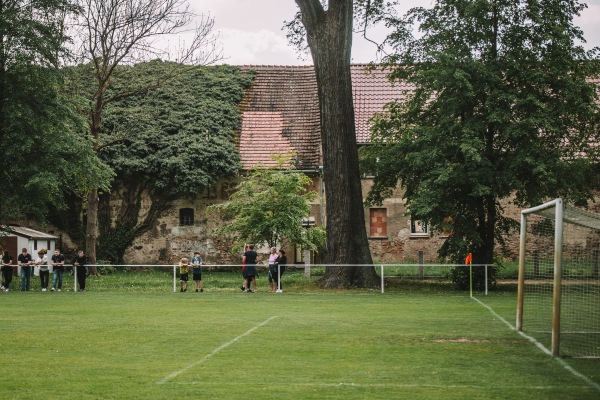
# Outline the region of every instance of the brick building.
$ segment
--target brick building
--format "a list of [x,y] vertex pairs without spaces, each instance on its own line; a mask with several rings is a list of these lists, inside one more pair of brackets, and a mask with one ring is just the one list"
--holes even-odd
[[[235,138],[241,156],[242,170],[251,170],[259,163],[267,166],[275,164],[270,155],[294,151],[295,157],[292,161],[296,169],[303,172],[313,179],[312,189],[320,194],[311,207],[310,223],[323,224],[327,200],[322,177],[321,134],[316,78],[312,66],[241,66],[242,71],[255,73],[255,78],[240,105],[242,116]],[[156,227],[135,241],[125,254],[125,262],[134,264],[141,263],[171,262],[196,250],[200,250],[209,262],[226,263],[239,263],[239,254],[231,253],[231,243],[212,234],[223,223],[216,216],[205,213],[208,205],[227,200],[236,184],[236,180],[221,180],[195,199],[180,199],[172,209],[161,217]],[[431,234],[425,222],[411,219],[401,193],[398,188],[393,196],[385,200],[381,206],[365,209],[364,227],[367,231],[374,261],[391,262],[437,261],[437,252],[445,237]],[[358,147],[369,144],[369,120],[376,113],[382,111],[385,104],[393,100],[406,98],[413,88],[402,84],[392,85],[382,71],[369,71],[366,65],[351,65]],[[298,263],[313,261],[312,255],[304,253],[299,249],[290,249],[288,260]],[[373,180],[366,175],[362,180],[363,198],[367,194]],[[111,203],[117,204],[123,200],[121,190],[113,190]],[[507,204],[505,212],[518,220],[519,210]],[[516,254],[518,239],[508,238],[508,246]],[[142,202],[140,214],[148,211],[150,199]]]

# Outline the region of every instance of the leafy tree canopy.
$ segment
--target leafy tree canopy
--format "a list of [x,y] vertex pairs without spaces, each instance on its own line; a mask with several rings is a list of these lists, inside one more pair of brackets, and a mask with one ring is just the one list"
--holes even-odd
[[229,202],[210,206],[209,211],[219,213],[227,223],[216,233],[225,235],[233,239],[237,244],[237,248],[241,247],[244,243],[265,244],[270,247],[285,246],[289,243],[299,245],[308,250],[317,250],[325,243],[325,231],[323,227],[312,227],[305,229],[302,225],[302,220],[310,215],[310,207],[309,202],[316,198],[317,193],[307,189],[312,182],[310,178],[304,174],[296,171],[290,167],[284,167],[290,156],[276,156],[279,166],[271,169],[259,167],[238,185]]
[[[126,249],[136,237],[155,227],[157,219],[170,207],[175,199],[200,193],[220,179],[237,174],[241,166],[239,153],[234,144],[234,132],[240,121],[239,104],[252,79],[252,75],[242,74],[238,68],[229,66],[195,67],[168,62],[152,61],[131,66],[120,66],[115,69],[107,96],[112,100],[105,105],[98,151],[102,159],[114,170],[116,177],[112,190],[123,190],[123,203],[117,211],[116,221],[112,221],[104,212],[99,222],[98,257],[104,260],[121,261]],[[82,107],[89,104],[94,95],[89,84],[93,79],[93,66],[81,65],[70,70],[69,81],[74,93],[80,93]],[[140,206],[143,195],[150,195],[150,207],[141,219]],[[108,204],[108,194],[101,199]],[[126,90],[133,87],[135,91]]]
[[0,207],[0,218],[2,222],[28,217],[44,220],[48,204],[63,207],[63,195],[65,191],[81,193],[91,186],[107,188],[111,178],[111,172],[92,152],[91,144],[80,136],[85,126],[71,103],[61,94],[62,74],[58,67],[60,58],[64,55],[63,46],[66,39],[61,28],[65,17],[73,8],[67,1],[2,1],[0,8],[0,151],[4,160],[0,169],[3,191],[2,201]]
[[[119,179],[130,184],[134,181],[144,181],[157,192],[176,196],[199,193],[222,177],[234,175],[241,167],[239,153],[234,145],[233,134],[239,123],[240,117],[238,105],[253,77],[239,73],[237,68],[228,66],[208,67],[190,67],[166,62],[154,61],[130,67],[121,67],[116,71],[111,89],[118,93],[122,90],[121,84],[131,86],[131,80],[140,80],[139,87],[151,87],[147,91],[117,100],[107,105],[104,114],[101,148],[102,157],[115,171]],[[152,88],[152,79],[170,74],[174,68],[179,70],[169,82]]]
[[[516,205],[536,204],[559,195],[580,203],[591,197],[597,177],[599,118],[597,88],[586,79],[598,77],[599,65],[596,50],[586,53],[578,43],[583,42],[582,31],[573,25],[573,18],[585,6],[576,1],[551,0],[531,1],[452,0],[435,2],[431,9],[414,8],[402,19],[391,18],[386,21],[397,30],[387,38],[396,51],[386,59],[392,81],[414,85],[407,101],[399,100],[386,106],[386,112],[374,119],[373,146],[367,150],[363,168],[375,173],[375,184],[367,200],[379,204],[400,181],[411,212],[417,218],[429,221],[430,225],[452,233],[440,253],[460,262],[468,251],[473,251],[475,262],[493,262],[494,243],[512,223],[502,216],[501,200],[513,196]],[[419,26],[419,37],[412,35],[414,25]]]

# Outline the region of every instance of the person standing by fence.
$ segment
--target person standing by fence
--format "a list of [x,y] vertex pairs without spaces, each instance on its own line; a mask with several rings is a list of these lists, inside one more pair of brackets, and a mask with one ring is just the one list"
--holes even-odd
[[36,265],[39,269],[39,274],[41,286],[41,291],[46,292],[48,287],[49,281],[49,271],[48,260],[45,249],[41,249],[43,250],[38,251],[38,257],[35,262]]
[[187,290],[187,285],[189,277],[189,260],[186,258],[182,258],[180,261],[179,265],[180,273],[180,292],[186,292]]
[[21,268],[21,291],[29,291],[30,289],[31,269],[32,259],[31,255],[27,253],[27,248],[23,248],[21,253],[18,257],[18,264]]
[[2,276],[3,280],[1,290],[7,292],[9,291],[9,287],[12,281],[13,273],[13,268],[12,264],[13,260],[12,256],[10,256],[8,251],[5,250],[2,259]]
[[191,262],[193,269],[193,279],[195,283],[195,292],[203,292],[202,269],[203,261],[201,257],[200,252],[196,251],[193,258],[192,257]]
[[258,255],[254,250],[254,245],[250,244],[247,251],[244,253],[242,262],[244,266],[244,292],[254,293],[250,288],[251,283],[254,282],[254,291],[256,291],[256,275],[257,271],[256,266]]
[[282,277],[284,273],[286,268],[287,260],[286,253],[284,249],[280,249],[275,264],[276,264],[274,277],[276,290],[282,291],[281,277]]
[[268,266],[269,270],[268,270],[269,292],[276,292],[276,283],[277,267],[276,262],[278,255],[275,247],[270,248],[270,253],[268,261]]
[[[55,249],[54,254],[51,258],[51,263],[53,267],[53,282],[52,286],[51,291],[54,291],[58,289],[59,293],[62,289],[62,283],[64,270],[65,256],[61,253],[59,249]],[[56,287],[58,283],[58,288]]]
[[247,250],[248,252],[248,246],[246,243],[244,246],[244,252],[242,256],[242,265],[241,269],[242,271],[243,283],[241,287],[240,287],[242,291],[244,291],[246,290],[245,285],[245,272],[244,274],[245,266],[245,260],[244,255]]
[[87,263],[87,258],[84,254],[84,250],[79,250],[75,259],[74,260],[73,264],[76,269],[76,273],[77,279],[79,286],[79,291],[86,291],[86,283],[87,271],[86,267]]

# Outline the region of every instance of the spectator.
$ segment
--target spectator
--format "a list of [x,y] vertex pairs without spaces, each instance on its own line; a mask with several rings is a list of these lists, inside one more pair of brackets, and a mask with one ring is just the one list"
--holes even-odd
[[195,283],[195,292],[203,292],[202,269],[203,261],[201,257],[200,252],[196,251],[193,258],[192,257],[191,262],[193,269],[193,279]]
[[79,285],[79,291],[86,291],[86,282],[87,272],[86,268],[87,262],[87,258],[84,254],[84,250],[78,250],[77,256],[74,260],[73,264],[76,269],[77,280]]
[[256,268],[256,264],[258,260],[258,254],[254,250],[254,245],[250,244],[247,251],[244,253],[242,262],[244,266],[244,292],[253,293],[253,292],[250,288],[250,284],[254,281],[254,291],[256,291],[256,276],[257,272]]
[[27,248],[23,248],[21,253],[18,257],[18,264],[21,268],[21,291],[30,291],[31,267],[32,262],[33,264],[32,258],[30,254],[28,254]]
[[35,262],[36,265],[39,270],[39,274],[41,285],[41,291],[46,292],[48,288],[49,280],[49,270],[47,254],[47,250],[43,249],[38,252],[38,256]]
[[188,275],[189,269],[189,260],[186,258],[182,258],[180,261],[179,265],[180,271],[180,292],[186,292],[187,290]]
[[270,253],[268,262],[268,266],[269,270],[268,269],[269,292],[275,292],[276,288],[276,281],[274,277],[277,273],[277,269],[276,260],[278,256],[275,246],[270,249]]
[[5,250],[2,259],[2,276],[3,280],[1,290],[7,292],[9,291],[9,287],[12,281],[13,273],[13,268],[12,264],[13,260],[12,256],[9,255],[8,251]]
[[[244,273],[245,267],[245,260],[243,256],[242,261],[242,273],[243,281],[244,281],[241,287],[240,287],[242,291],[245,291],[245,277]],[[247,244],[245,244],[244,249],[244,254],[247,250],[248,251],[249,248]]]
[[[55,249],[54,254],[51,258],[51,263],[53,267],[53,282],[51,290],[52,291],[58,290],[60,292],[62,288],[62,283],[64,270],[65,256],[61,253],[59,249]],[[58,283],[58,288],[56,287]]]
[[287,260],[286,253],[284,249],[280,249],[279,254],[275,262],[276,266],[276,269],[274,277],[276,289],[278,291],[282,291],[281,279],[280,279],[283,275],[286,269]]

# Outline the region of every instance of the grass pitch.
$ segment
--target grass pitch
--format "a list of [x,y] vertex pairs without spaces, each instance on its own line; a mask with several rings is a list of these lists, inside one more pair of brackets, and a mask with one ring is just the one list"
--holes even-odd
[[262,291],[250,294],[239,291],[239,274],[205,274],[205,293],[173,293],[170,273],[117,274],[90,279],[87,292],[0,292],[0,339],[3,365],[0,392],[1,399],[143,399],[205,398],[224,399],[525,399],[600,399],[600,360],[568,360],[568,364],[584,375],[587,381],[577,376],[506,326],[498,317],[514,322],[515,292],[500,292],[478,298],[494,310],[495,315],[465,294],[434,285],[406,285],[380,293],[376,291],[323,292],[290,275],[284,294],[266,293],[264,278],[258,281]]

